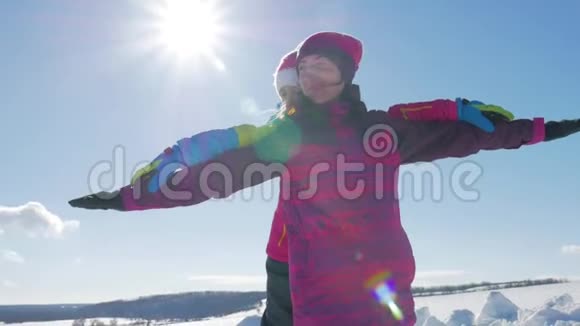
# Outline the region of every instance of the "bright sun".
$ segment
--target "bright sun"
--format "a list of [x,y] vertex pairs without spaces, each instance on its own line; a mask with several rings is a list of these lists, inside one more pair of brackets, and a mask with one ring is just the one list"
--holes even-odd
[[223,30],[223,26],[220,21],[220,13],[215,6],[217,2],[210,0],[164,0],[164,6],[158,9],[159,22],[158,23],[159,41],[163,44],[165,48],[182,60],[202,56],[210,60],[218,69],[223,70],[225,67],[221,60],[215,55],[215,48],[218,44],[220,35]]

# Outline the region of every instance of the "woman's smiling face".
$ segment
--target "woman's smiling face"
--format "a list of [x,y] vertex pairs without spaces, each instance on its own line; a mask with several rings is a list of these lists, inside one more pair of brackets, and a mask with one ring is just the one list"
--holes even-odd
[[305,96],[309,97],[314,102],[320,104],[328,102],[338,97],[345,85],[341,78],[341,73],[337,65],[332,61],[326,57],[314,54],[306,56],[300,60],[298,67],[299,83],[301,89]]

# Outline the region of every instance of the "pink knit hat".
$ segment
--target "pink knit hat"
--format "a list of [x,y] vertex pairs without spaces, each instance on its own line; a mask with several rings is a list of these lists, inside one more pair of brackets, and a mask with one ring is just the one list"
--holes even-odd
[[344,81],[348,83],[352,82],[356,72],[360,65],[363,54],[363,46],[361,41],[351,35],[335,32],[319,32],[309,36],[298,46],[297,64],[306,56],[311,54],[328,55],[334,56],[338,54],[343,59],[336,62],[342,74]]
[[354,71],[358,70],[363,54],[363,46],[360,40],[351,35],[343,33],[326,31],[313,34],[307,37],[299,46],[297,51],[298,53],[296,62],[301,60],[304,56],[323,49],[332,48],[338,49],[352,59],[354,66]]
[[282,88],[286,86],[298,86],[298,76],[296,68],[297,62],[297,51],[292,51],[284,56],[281,60],[279,65],[274,75],[274,85],[279,96]]

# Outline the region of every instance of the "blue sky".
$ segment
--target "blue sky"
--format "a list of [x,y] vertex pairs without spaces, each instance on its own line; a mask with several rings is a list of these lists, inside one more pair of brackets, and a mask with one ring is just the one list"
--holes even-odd
[[[221,1],[225,31],[215,52],[227,68],[221,71],[205,60],[181,61],[161,47],[148,47],[156,31],[148,26],[158,18],[147,10],[153,1],[0,1],[0,88],[2,168],[0,172],[0,206],[15,207],[34,200],[64,221],[78,221],[81,225],[58,238],[32,237],[9,228],[0,233],[0,304],[89,302],[159,293],[213,289],[264,289],[265,246],[276,201],[264,199],[213,201],[192,207],[131,213],[70,209],[66,201],[89,192],[91,169],[113,159],[113,152],[119,145],[125,159],[115,164],[115,175],[126,183],[135,164],[151,159],[178,139],[209,129],[248,123],[261,124],[267,116],[248,113],[247,102],[261,109],[273,108],[277,101],[271,77],[280,57],[308,35],[319,30],[335,30],[353,34],[365,42],[364,60],[356,78],[369,108],[386,108],[393,104],[459,96],[502,105],[522,118],[543,116],[550,121],[580,116],[580,46],[578,42],[580,3],[572,0],[560,1],[546,8],[544,1],[422,1],[296,1],[283,3],[264,0]],[[442,199],[434,200],[428,191],[421,201],[406,195],[401,202],[402,219],[414,248],[418,271],[417,285],[489,280],[495,281],[547,276],[580,276],[580,256],[575,245],[580,245],[580,218],[579,136],[513,151],[484,152],[469,158],[484,171],[473,187],[481,194],[477,201],[463,201],[454,195],[449,184],[450,176],[465,160],[444,160],[436,163],[443,173]],[[103,175],[102,183],[113,183],[111,175]],[[412,183],[402,183],[407,192]]]

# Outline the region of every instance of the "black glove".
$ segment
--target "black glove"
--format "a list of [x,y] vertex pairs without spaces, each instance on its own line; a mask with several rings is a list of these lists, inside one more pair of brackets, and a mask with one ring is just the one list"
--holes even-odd
[[103,192],[105,191],[93,194],[71,200],[68,203],[73,207],[89,209],[99,209],[106,210],[111,209],[115,210],[124,211],[125,209],[123,205],[122,199],[119,191],[109,192]]
[[557,139],[563,138],[580,131],[580,119],[575,119],[577,120],[572,120],[552,121],[545,123],[545,141],[551,141]]

